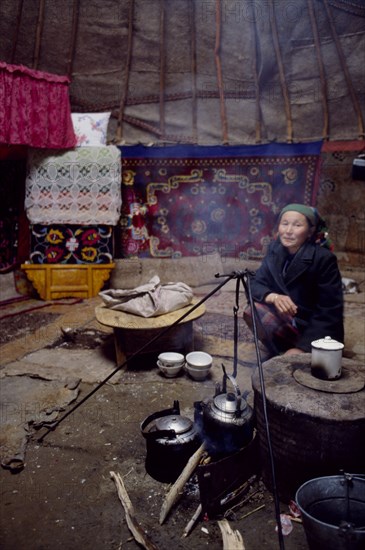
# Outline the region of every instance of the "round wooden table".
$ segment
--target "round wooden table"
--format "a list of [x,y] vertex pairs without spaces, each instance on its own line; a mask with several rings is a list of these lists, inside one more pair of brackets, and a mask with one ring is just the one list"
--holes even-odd
[[[111,309],[104,305],[96,306],[95,311],[96,319],[102,324],[113,328],[116,357],[116,363],[119,368],[128,358],[137,354],[158,354],[164,351],[177,351],[186,354],[193,350],[194,346],[193,339],[193,321],[201,317],[206,311],[204,303],[188,313],[200,300],[194,298],[190,304],[173,312],[154,317],[147,318]],[[178,320],[185,315],[181,321]]]

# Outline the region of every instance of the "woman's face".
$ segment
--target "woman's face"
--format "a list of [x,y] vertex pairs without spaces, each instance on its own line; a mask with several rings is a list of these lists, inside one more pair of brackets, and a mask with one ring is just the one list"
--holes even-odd
[[306,217],[301,213],[293,211],[288,211],[283,214],[280,220],[278,230],[279,237],[282,245],[287,248],[290,254],[296,253],[305,241],[307,241],[312,234],[314,230],[310,225]]

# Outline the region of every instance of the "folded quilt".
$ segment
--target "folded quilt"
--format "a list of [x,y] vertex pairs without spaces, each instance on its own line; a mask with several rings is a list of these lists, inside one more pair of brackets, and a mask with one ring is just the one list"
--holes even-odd
[[66,152],[52,150],[34,149],[30,151],[28,158],[26,185],[25,208],[29,221],[34,224],[42,224],[47,225],[56,223],[63,224],[92,225],[117,225],[120,216],[121,204],[121,167],[120,150],[114,146],[77,147]]
[[190,287],[184,283],[180,282],[173,282],[162,285],[158,276],[153,276],[149,282],[133,289],[124,290],[122,289],[110,289],[100,292],[99,294],[108,308],[119,311],[130,313],[144,317],[153,317],[168,313],[179,309],[191,303],[193,297],[193,293]]

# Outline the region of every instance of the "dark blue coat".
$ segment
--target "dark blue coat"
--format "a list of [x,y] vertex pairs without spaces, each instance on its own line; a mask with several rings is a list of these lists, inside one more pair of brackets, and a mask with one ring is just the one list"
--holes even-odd
[[290,263],[284,276],[281,271],[288,256],[287,250],[278,239],[270,244],[267,254],[251,282],[252,296],[257,302],[264,302],[265,296],[271,292],[289,295],[298,308],[295,320],[300,334],[297,347],[307,352],[311,352],[311,341],[330,336],[340,342],[344,343],[343,306],[343,296],[341,276],[335,255],[327,249],[308,242],[303,244]]

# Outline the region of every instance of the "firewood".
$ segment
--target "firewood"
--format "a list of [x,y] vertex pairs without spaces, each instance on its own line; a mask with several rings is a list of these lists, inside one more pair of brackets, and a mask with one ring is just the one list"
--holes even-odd
[[243,519],[251,515],[264,508],[265,506],[265,504],[262,505],[247,513],[240,518],[241,519]]
[[170,489],[166,496],[161,509],[159,521],[161,525],[165,520],[171,509],[183,493],[183,491],[185,484],[193,474],[200,461],[202,456],[205,451],[205,444],[203,443],[191,457],[183,470],[180,475]]
[[182,538],[187,537],[193,528],[198,519],[202,512],[202,504],[200,503],[191,519],[187,525],[186,526],[183,533]]
[[112,471],[111,470],[110,474],[116,485],[119,498],[122,504],[125,511],[126,519],[128,527],[133,535],[136,541],[147,550],[158,550],[156,546],[153,543],[147,536],[138,522],[135,517],[134,509],[132,503],[126,490],[121,475]]
[[238,530],[232,530],[229,522],[225,519],[217,521],[219,526],[222,534],[223,542],[223,550],[245,550],[245,547],[242,536]]

